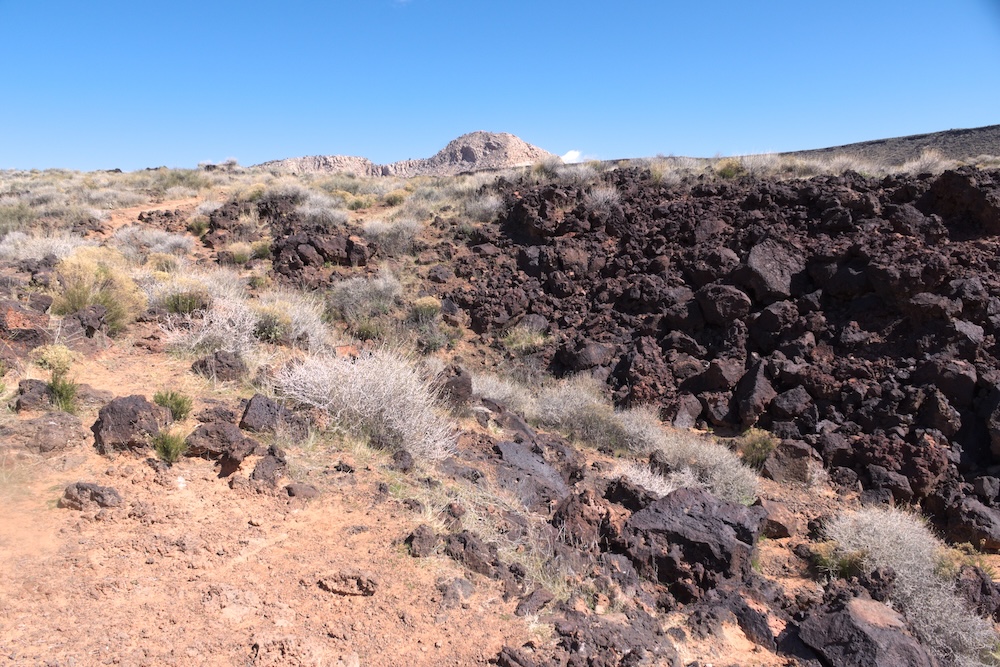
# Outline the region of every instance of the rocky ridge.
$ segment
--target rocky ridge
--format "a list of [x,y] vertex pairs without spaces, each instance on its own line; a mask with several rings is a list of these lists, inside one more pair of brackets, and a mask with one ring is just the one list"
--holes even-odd
[[349,156],[314,156],[282,159],[258,164],[257,168],[294,174],[344,172],[360,177],[372,177],[389,176],[404,178],[416,176],[451,176],[468,172],[496,170],[533,164],[539,160],[555,157],[550,153],[525,142],[512,134],[478,131],[463,135],[450,142],[446,147],[430,158],[405,160],[383,165],[376,164],[366,158]]

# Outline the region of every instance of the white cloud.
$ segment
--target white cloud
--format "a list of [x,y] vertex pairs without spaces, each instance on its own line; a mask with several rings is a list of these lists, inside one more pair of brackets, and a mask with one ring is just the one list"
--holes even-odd
[[580,162],[582,159],[582,152],[579,150],[570,150],[561,157],[562,161],[567,164],[576,163]]

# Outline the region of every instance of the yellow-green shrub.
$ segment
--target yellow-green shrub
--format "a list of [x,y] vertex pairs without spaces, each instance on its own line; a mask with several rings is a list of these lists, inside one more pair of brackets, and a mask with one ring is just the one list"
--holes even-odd
[[81,247],[60,262],[57,267],[58,289],[54,295],[53,312],[62,315],[70,314],[95,304],[104,306],[107,310],[105,320],[110,335],[119,333],[145,310],[147,302],[144,294],[126,272],[124,259],[121,254],[108,248],[90,247]]

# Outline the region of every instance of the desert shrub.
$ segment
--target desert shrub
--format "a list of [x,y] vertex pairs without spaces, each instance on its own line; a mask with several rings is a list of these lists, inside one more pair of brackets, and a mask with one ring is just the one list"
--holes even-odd
[[554,178],[558,175],[560,168],[564,165],[562,160],[559,156],[552,155],[537,161],[532,167],[531,172],[538,177],[543,178]]
[[726,500],[747,504],[756,499],[757,487],[757,476],[755,471],[742,463],[739,456],[728,448],[707,437],[692,432],[664,427],[653,409],[642,407],[622,411],[616,414],[622,434],[622,446],[630,452],[645,455],[658,451],[672,469],[681,472],[687,470],[700,486]]
[[185,255],[191,252],[193,245],[193,239],[187,235],[170,233],[160,229],[144,227],[137,225],[129,225],[118,229],[113,235],[111,241],[118,250],[129,260],[138,261],[152,253],[160,253],[170,255]]
[[394,257],[408,253],[412,251],[416,237],[421,229],[421,225],[413,219],[400,219],[392,221],[373,220],[366,222],[363,228],[364,237],[375,243],[384,254],[390,257]]
[[763,466],[767,458],[781,441],[766,430],[751,428],[737,439],[736,444],[742,462],[749,467],[760,470]]
[[418,459],[435,460],[447,456],[455,447],[455,434],[452,425],[438,414],[439,401],[432,384],[421,375],[415,363],[401,354],[383,349],[352,359],[313,355],[278,372],[275,383],[276,390],[294,401],[317,408],[331,415],[331,421],[354,435],[367,437],[375,444],[390,449],[405,449]]
[[203,236],[208,230],[210,225],[210,221],[208,217],[202,215],[198,215],[190,219],[187,226],[187,230],[192,234],[199,237]]
[[862,571],[869,573],[877,568],[892,568],[896,576],[891,602],[907,619],[922,642],[931,647],[945,664],[954,665],[994,664],[985,660],[986,653],[995,647],[997,639],[991,622],[976,615],[955,591],[955,582],[941,577],[938,572],[938,555],[943,546],[921,518],[911,512],[894,508],[873,507],[839,514],[826,527],[827,536],[834,542],[833,563],[845,559],[856,562]]
[[45,235],[30,235],[23,232],[16,231],[9,233],[0,240],[0,258],[12,260],[40,259],[48,255],[53,255],[60,259],[71,254],[79,247],[93,244],[78,236],[64,233],[57,233]]
[[0,200],[0,234],[23,229],[29,226],[38,216],[37,212],[33,208],[27,204],[19,201],[9,202],[6,200]]
[[61,373],[65,374],[69,369],[73,360],[73,352],[64,345],[58,344],[42,345],[31,352],[31,356],[35,363],[42,368],[52,371],[54,373]]
[[536,414],[536,409],[534,405],[535,397],[533,390],[525,384],[514,379],[494,374],[482,373],[473,375],[473,390],[474,394],[497,401],[516,413],[524,416]]
[[177,270],[180,265],[179,259],[175,256],[169,254],[156,252],[147,256],[145,264],[150,270],[165,273],[169,273]]
[[375,204],[375,198],[371,195],[353,195],[347,197],[346,204],[347,209],[352,211],[363,210],[369,208]]
[[68,376],[68,368],[61,368],[53,371],[48,386],[52,396],[52,400],[55,407],[60,410],[71,414],[75,414],[77,410],[77,404],[78,384]]
[[408,193],[404,190],[393,190],[383,196],[383,202],[388,206],[393,207],[398,206],[405,201]]
[[166,390],[154,393],[154,402],[158,405],[167,408],[170,412],[174,420],[181,421],[185,419],[192,410],[193,404],[191,397],[179,392],[171,390]]
[[417,299],[411,304],[409,317],[413,321],[419,323],[426,323],[435,320],[441,312],[441,302],[436,298],[432,296],[425,296]]
[[940,152],[934,149],[922,149],[920,156],[903,164],[899,169],[900,171],[913,174],[930,173],[935,174],[939,174],[948,169],[956,167],[957,163],[944,157]]
[[161,431],[152,437],[152,443],[154,450],[161,459],[167,463],[172,464],[179,460],[187,449],[187,444],[185,439],[182,435],[167,431]]
[[330,227],[342,226],[348,223],[349,217],[348,213],[342,209],[344,200],[313,192],[307,192],[295,210],[309,223]]
[[742,161],[736,157],[725,158],[717,162],[714,166],[714,170],[717,176],[726,179],[730,179],[745,175],[746,171]]
[[465,214],[472,219],[481,222],[489,222],[495,219],[502,209],[504,203],[502,198],[495,194],[485,194],[465,200],[464,207]]
[[189,315],[165,325],[168,343],[171,348],[193,352],[213,352],[221,350],[237,353],[246,358],[254,352],[259,342],[256,329],[258,322],[258,316],[244,299],[238,297],[225,296],[213,299],[211,307],[195,320]]
[[252,259],[269,259],[271,255],[272,241],[270,238],[264,238],[251,243],[251,255]]
[[547,344],[550,338],[544,331],[534,327],[518,324],[507,331],[503,337],[501,342],[507,349],[513,352],[522,354],[537,351]]
[[199,191],[211,186],[211,181],[205,177],[204,173],[194,169],[165,169],[161,168],[150,172],[151,179],[150,190],[161,197],[173,188],[184,188],[188,191]]
[[591,377],[581,374],[544,387],[537,397],[534,414],[529,417],[543,426],[560,430],[572,437],[591,445],[601,447],[619,448],[623,442],[624,433],[612,407],[603,397],[601,384]]
[[664,496],[680,488],[696,488],[703,486],[690,469],[686,468],[664,475],[654,471],[647,465],[629,461],[621,463],[616,467],[616,474],[625,477],[639,486],[660,496]]
[[327,344],[329,332],[323,320],[324,310],[322,303],[305,293],[285,290],[263,292],[258,299],[249,305],[258,318],[255,331],[259,338],[273,342],[282,342],[313,351],[318,350]]
[[657,450],[679,476],[674,480],[697,480],[697,485],[726,500],[748,504],[756,498],[757,474],[741,462],[737,454],[710,439],[690,432],[665,428],[651,408],[636,408],[616,412],[602,396],[600,383],[589,376],[579,375],[542,389],[527,417],[542,425],[559,430],[587,444],[621,450],[635,454],[647,455]]
[[390,312],[398,304],[402,291],[402,286],[396,278],[387,272],[383,272],[376,277],[354,277],[338,282],[331,287],[328,303],[331,310],[337,316],[350,323]]
[[584,200],[588,207],[600,211],[607,211],[619,204],[621,199],[620,194],[616,188],[608,186],[594,186],[584,196]]
[[147,298],[125,271],[121,254],[107,248],[81,247],[76,252],[60,261],[56,270],[58,289],[54,295],[53,312],[62,315],[71,314],[91,305],[98,304],[106,308],[105,320],[110,335],[119,333],[145,310]]

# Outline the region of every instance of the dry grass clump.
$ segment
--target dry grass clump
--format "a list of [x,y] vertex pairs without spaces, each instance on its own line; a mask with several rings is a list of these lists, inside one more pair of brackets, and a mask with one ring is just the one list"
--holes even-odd
[[611,186],[594,186],[584,195],[584,199],[587,206],[592,209],[605,212],[620,204],[621,198],[620,194],[617,189]]
[[383,254],[389,257],[396,257],[412,252],[415,240],[422,229],[422,225],[415,220],[407,218],[401,218],[393,221],[371,220],[364,224],[363,231],[365,237],[376,244]]
[[690,469],[684,468],[668,475],[664,475],[654,471],[647,465],[631,461],[619,464],[616,468],[616,474],[625,477],[635,484],[660,496],[664,496],[676,490],[683,488],[697,488],[703,486]]
[[549,341],[551,337],[547,335],[544,331],[538,328],[522,324],[518,324],[507,331],[501,341],[505,348],[513,352],[521,354],[534,352],[544,347]]
[[191,252],[194,242],[193,238],[187,235],[171,233],[164,230],[136,225],[128,225],[116,230],[111,239],[111,243],[130,261],[138,262],[155,253],[171,255],[185,255]]
[[355,323],[367,318],[388,313],[398,305],[402,294],[402,285],[391,273],[384,272],[374,277],[355,277],[340,281],[331,287],[328,302],[331,311],[346,322]]
[[312,351],[323,349],[328,344],[329,332],[323,319],[324,307],[320,301],[305,293],[285,290],[266,291],[249,305],[258,317],[255,330],[258,339],[286,344]]
[[466,215],[473,220],[480,222],[489,222],[495,219],[503,209],[504,201],[499,195],[493,194],[484,194],[467,199],[464,203],[464,210]]
[[56,233],[45,235],[36,235],[18,231],[14,231],[9,233],[0,240],[0,258],[18,261],[28,259],[40,259],[46,256],[51,255],[61,259],[71,254],[79,247],[94,244],[76,235],[65,233]]
[[485,373],[478,373],[473,376],[473,393],[480,396],[493,400],[505,406],[509,409],[521,415],[535,414],[535,394],[523,383],[500,375]]
[[938,555],[944,547],[921,518],[908,511],[892,508],[873,507],[840,514],[826,526],[827,537],[834,542],[833,563],[851,562],[866,572],[879,568],[892,568],[896,574],[892,603],[907,619],[922,642],[931,647],[944,663],[950,665],[983,665],[996,663],[987,659],[987,654],[997,645],[997,637],[991,622],[976,615],[956,592],[954,581],[939,576]]
[[585,443],[645,455],[658,451],[678,477],[674,480],[696,481],[697,485],[731,502],[750,503],[756,498],[757,474],[742,463],[738,455],[710,439],[690,432],[664,428],[653,409],[637,408],[617,412],[603,399],[600,383],[592,378],[580,375],[544,388],[526,416],[542,426],[557,429]]
[[146,309],[147,297],[126,272],[124,260],[120,253],[108,248],[80,247],[72,254],[60,261],[56,268],[57,288],[54,293],[53,312],[62,315],[71,314],[91,305],[98,304],[106,308],[105,320],[111,335],[119,333]]
[[300,204],[296,207],[296,211],[308,223],[320,225],[327,227],[334,227],[346,225],[349,220],[349,214],[343,208],[345,200],[310,191],[305,193]]
[[373,444],[386,449],[406,449],[416,458],[427,461],[445,458],[453,449],[457,441],[453,426],[439,414],[440,403],[432,383],[422,376],[416,364],[409,358],[397,352],[381,349],[354,359],[312,355],[279,371],[275,380],[275,388],[281,394],[300,403],[321,409],[332,417],[331,421],[352,435],[367,437]]
[[948,169],[956,168],[958,165],[957,161],[947,159],[938,151],[934,149],[923,149],[919,157],[908,161],[899,167],[899,171],[914,174],[928,173],[935,174],[939,174]]

